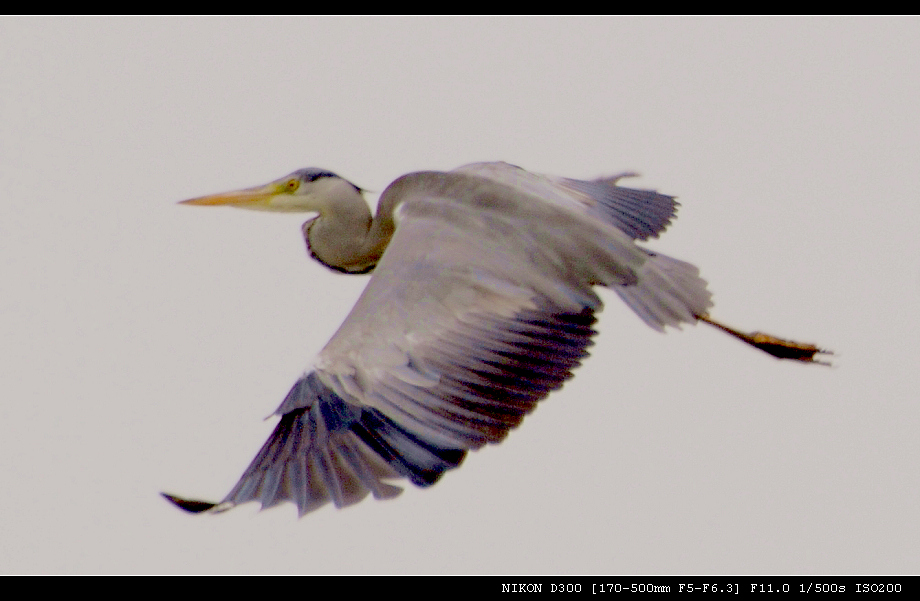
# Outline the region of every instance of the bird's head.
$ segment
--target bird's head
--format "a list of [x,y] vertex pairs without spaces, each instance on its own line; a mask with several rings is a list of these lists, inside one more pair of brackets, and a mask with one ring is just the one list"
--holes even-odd
[[311,212],[324,213],[331,203],[344,196],[361,197],[361,189],[343,178],[327,170],[312,167],[302,169],[264,185],[185,200],[179,204],[211,206],[222,205],[255,210],[282,212]]

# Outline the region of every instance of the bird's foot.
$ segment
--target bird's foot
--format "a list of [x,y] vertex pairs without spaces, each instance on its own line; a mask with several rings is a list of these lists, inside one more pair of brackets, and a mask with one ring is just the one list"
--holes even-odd
[[818,347],[813,344],[801,343],[778,338],[761,332],[744,333],[712,320],[708,315],[698,316],[699,320],[709,324],[768,354],[780,359],[787,359],[830,366],[829,362],[818,359],[815,355],[833,355],[833,352]]

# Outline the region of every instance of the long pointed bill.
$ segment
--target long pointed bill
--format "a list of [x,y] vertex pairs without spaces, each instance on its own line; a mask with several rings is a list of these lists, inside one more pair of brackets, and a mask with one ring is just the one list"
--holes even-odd
[[178,204],[209,206],[217,206],[221,205],[260,210],[271,210],[270,204],[272,198],[276,197],[281,191],[278,183],[271,184],[200,197],[182,201]]

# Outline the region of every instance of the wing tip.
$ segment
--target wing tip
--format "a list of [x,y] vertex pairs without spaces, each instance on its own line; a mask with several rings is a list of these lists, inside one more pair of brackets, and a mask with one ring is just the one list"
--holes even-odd
[[217,507],[218,503],[184,498],[173,495],[163,492],[159,493],[166,499],[179,508],[187,512],[195,514],[203,513],[211,510]]

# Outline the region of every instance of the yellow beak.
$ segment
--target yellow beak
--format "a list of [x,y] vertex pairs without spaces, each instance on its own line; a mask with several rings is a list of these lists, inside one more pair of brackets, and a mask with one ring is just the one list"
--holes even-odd
[[182,201],[178,204],[209,206],[227,205],[242,208],[271,210],[270,205],[271,199],[278,195],[282,187],[275,183],[195,198]]

